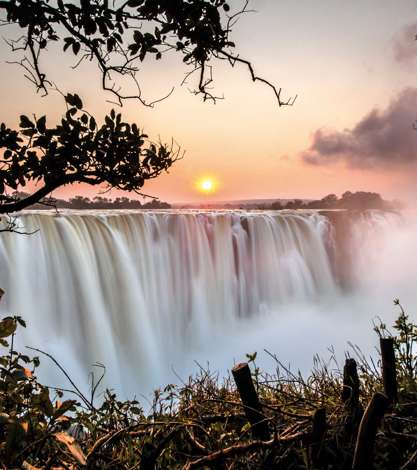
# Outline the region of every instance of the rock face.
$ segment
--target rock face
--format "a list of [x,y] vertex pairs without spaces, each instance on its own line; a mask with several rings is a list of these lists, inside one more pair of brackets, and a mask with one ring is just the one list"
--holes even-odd
[[374,258],[378,259],[383,254],[378,249],[378,242],[381,236],[386,236],[392,228],[397,226],[402,219],[401,215],[397,212],[385,210],[330,210],[319,212],[329,221],[330,231],[327,248],[334,279],[344,291],[350,291],[357,287],[362,277],[361,270],[366,269],[370,259]]
[[330,221],[331,231],[329,242],[327,247],[334,277],[339,285],[345,290],[349,290],[353,289],[355,284],[354,263],[354,256],[357,248],[353,242],[354,236],[354,226],[363,216],[363,211],[334,210],[320,211],[320,214],[324,216]]

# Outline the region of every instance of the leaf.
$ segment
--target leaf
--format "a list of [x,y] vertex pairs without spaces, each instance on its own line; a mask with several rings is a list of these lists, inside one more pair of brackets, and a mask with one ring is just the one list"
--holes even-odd
[[54,414],[54,418],[56,418],[60,417],[66,413],[67,411],[71,411],[75,410],[75,406],[78,403],[74,400],[67,400],[62,403],[58,400],[57,401],[55,405],[56,410]]
[[80,50],[81,46],[82,45],[78,42],[73,42],[72,45],[72,49],[74,54],[77,55]]
[[30,120],[27,116],[23,115],[21,115],[20,118],[20,127],[24,129],[30,128],[34,128],[35,126]]
[[82,110],[83,104],[80,98],[77,94],[67,94],[65,98],[66,102],[71,106],[75,107]]
[[38,467],[36,467],[32,465],[26,461],[25,460],[22,464],[22,470],[42,470]]
[[96,122],[93,116],[92,118],[91,116],[90,121],[89,127],[90,131],[94,131],[96,128]]
[[22,134],[26,136],[31,137],[35,134],[36,134],[36,130],[32,128],[29,128],[24,130],[23,129]]
[[37,121],[36,126],[39,132],[44,133],[46,129],[46,116],[43,116]]
[[245,423],[243,427],[242,427],[240,432],[243,433],[247,432],[251,427],[251,425],[248,421],[247,423]]
[[65,42],[63,49],[65,52],[72,43],[73,45],[74,39],[71,37],[66,37],[68,38],[64,38],[64,42]]
[[78,95],[76,94],[74,94],[75,105],[78,109],[82,109],[83,105],[82,101]]
[[83,466],[87,464],[86,458],[78,443],[77,443],[73,437],[64,432],[58,432],[54,434],[54,438],[59,442],[65,445],[70,453],[79,464]]
[[52,404],[49,396],[49,392],[47,388],[42,388],[41,392],[39,393],[38,398],[39,408],[48,416],[53,416],[55,410]]
[[23,317],[17,316],[16,319],[17,321],[21,326],[26,328],[26,322],[21,318]]
[[14,318],[10,317],[5,317],[0,323],[0,338],[5,338],[12,335],[16,330],[17,326],[16,320]]
[[143,36],[141,32],[139,30],[135,30],[133,36],[134,42],[137,44],[141,44],[143,40]]

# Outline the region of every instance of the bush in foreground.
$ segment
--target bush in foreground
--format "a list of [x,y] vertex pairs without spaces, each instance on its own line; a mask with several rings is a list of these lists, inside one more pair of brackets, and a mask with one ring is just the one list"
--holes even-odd
[[[263,440],[258,439],[247,419],[247,414],[231,377],[220,380],[218,376],[202,369],[186,383],[179,386],[169,385],[155,392],[151,411],[146,414],[137,401],[120,402],[112,391],[106,391],[98,404],[94,403],[100,380],[93,385],[90,397],[85,397],[58,363],[72,385],[70,390],[50,388],[40,384],[35,375],[40,360],[14,350],[14,338],[18,327],[25,327],[24,321],[17,316],[4,318],[0,323],[0,341],[6,352],[0,357],[0,461],[4,468],[45,469],[71,469],[80,468],[103,469],[203,468],[240,469],[351,469],[359,424],[363,410],[377,391],[383,390],[379,364],[365,358],[355,346],[352,350],[355,360],[350,358],[345,365],[345,379],[334,358],[327,364],[316,357],[314,369],[307,379],[290,371],[276,357],[276,371],[272,374],[262,373],[256,365],[256,354],[247,356],[269,436]],[[390,405],[378,430],[375,441],[374,467],[384,469],[417,469],[417,421],[416,352],[417,328],[402,310],[396,323],[394,341],[397,365],[398,402]],[[355,385],[346,375],[348,365],[357,367],[359,382]],[[380,336],[392,335],[382,323],[375,329]],[[62,401],[64,396],[74,398]],[[356,386],[360,394],[355,397]]]

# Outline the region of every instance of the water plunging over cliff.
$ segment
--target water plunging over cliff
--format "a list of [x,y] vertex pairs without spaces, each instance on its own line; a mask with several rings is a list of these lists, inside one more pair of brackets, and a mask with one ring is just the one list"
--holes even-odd
[[[334,223],[329,217],[316,213],[296,212],[192,211],[130,212],[63,212],[59,215],[42,211],[23,214],[20,219],[28,230],[40,230],[30,237],[4,234],[0,237],[0,285],[8,292],[2,311],[20,313],[30,325],[25,341],[55,354],[78,376],[82,376],[92,363],[99,361],[107,365],[110,385],[120,384],[127,389],[138,383],[154,383],[165,378],[162,370],[203,345],[207,348],[219,332],[230,331],[230,335],[248,320],[293,304],[314,304],[340,295],[341,288],[336,269],[338,246]],[[360,219],[360,224],[374,224],[369,217]]]

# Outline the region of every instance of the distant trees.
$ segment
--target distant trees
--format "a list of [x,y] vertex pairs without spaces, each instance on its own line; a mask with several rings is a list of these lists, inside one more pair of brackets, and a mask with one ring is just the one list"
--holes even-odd
[[359,210],[374,209],[389,210],[400,209],[403,204],[399,201],[394,201],[390,202],[383,199],[378,193],[361,191],[355,192],[346,191],[340,198],[334,194],[329,194],[318,200],[304,200],[300,199],[288,200],[278,200],[271,202],[262,201],[258,202],[255,201],[239,202],[235,204],[229,203],[224,206],[214,203],[205,206],[212,209],[223,207],[227,209],[266,210],[287,210],[308,209],[323,210],[342,209]]
[[341,198],[338,202],[339,207],[346,209],[384,209],[388,208],[389,203],[383,200],[380,194],[375,193],[371,192],[362,192],[362,191],[353,193],[348,191],[343,194]]
[[[340,198],[334,194],[329,194],[318,200],[304,200],[300,199],[286,200],[276,200],[271,202],[271,200],[254,200],[230,202],[226,204],[213,202],[204,204],[203,208],[214,209],[222,209],[265,210],[292,210],[303,209],[326,210],[339,209],[362,210],[372,209],[391,210],[397,210],[402,208],[403,204],[399,200],[389,201],[384,200],[378,193],[361,191],[356,192],[346,191]],[[197,207],[194,203],[191,207]],[[184,204],[183,208],[189,207]]]
[[393,209],[393,204],[383,199],[378,193],[361,191],[355,192],[346,191],[339,199],[335,194],[330,194],[319,200],[304,202],[298,199],[289,202],[282,208],[289,209],[348,209],[355,210],[378,209],[382,210]]
[[[78,195],[68,200],[58,199],[53,199],[53,206],[59,209],[72,209],[76,210],[97,209],[111,209],[115,210],[120,209],[167,209],[171,208],[170,204],[157,199],[153,199],[145,203],[141,203],[138,199],[131,199],[125,196],[112,199],[100,196],[97,196],[92,199],[88,197]],[[48,209],[51,205],[35,203],[35,204],[28,208],[37,210]],[[17,197],[22,198],[28,197],[26,193],[19,193]]]
[[138,200],[125,197],[118,197],[112,200],[112,199],[99,196],[94,197],[92,200],[87,197],[77,196],[66,201],[57,200],[57,208],[80,209],[78,210],[87,209],[111,209],[115,210],[122,209],[167,209],[171,208],[170,204],[157,199],[153,199],[143,204]]
[[280,201],[276,201],[272,203],[270,207],[271,210],[281,210],[285,207],[283,205]]

